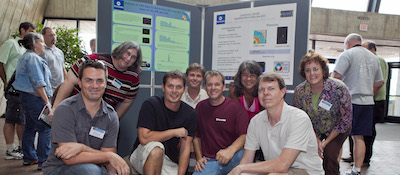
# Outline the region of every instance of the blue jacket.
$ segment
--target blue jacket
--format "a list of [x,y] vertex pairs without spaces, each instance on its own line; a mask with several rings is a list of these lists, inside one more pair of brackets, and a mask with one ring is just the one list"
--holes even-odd
[[12,84],[15,89],[23,92],[32,93],[37,93],[36,88],[41,87],[45,87],[46,96],[50,97],[52,96],[52,92],[50,80],[51,80],[51,73],[47,65],[47,62],[38,55],[31,50],[27,50],[20,58],[17,65],[16,72],[16,78],[14,83]]

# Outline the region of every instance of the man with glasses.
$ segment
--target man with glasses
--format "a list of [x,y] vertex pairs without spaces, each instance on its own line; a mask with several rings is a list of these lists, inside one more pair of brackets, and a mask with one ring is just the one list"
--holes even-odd
[[56,89],[60,84],[64,82],[64,78],[66,77],[67,73],[65,67],[64,55],[62,51],[58,48],[55,45],[57,38],[55,33],[52,28],[48,27],[44,27],[41,32],[43,36],[45,44],[45,51],[41,54],[39,55],[46,61],[51,72],[51,84],[53,92],[54,93]]
[[[83,61],[88,60],[101,60],[107,67],[108,71],[107,84],[103,99],[115,109],[120,119],[130,107],[138,91],[139,85],[139,74],[141,70],[142,59],[142,55],[140,47],[138,44],[132,41],[126,41],[114,49],[111,54],[99,53],[88,55],[76,62],[68,72],[66,80],[60,87],[54,99],[53,109],[57,108],[58,104],[63,100],[70,96],[71,93],[75,94],[79,93],[81,89],[78,85],[78,71]],[[53,112],[49,115],[52,116]]]
[[95,60],[84,61],[80,67],[78,84],[81,88],[81,92],[63,101],[55,111],[55,116],[52,121],[51,142],[52,143],[49,156],[43,166],[43,174],[46,175],[70,174],[79,175],[111,174],[128,175],[130,170],[127,164],[119,155],[115,153],[117,144],[117,137],[119,129],[119,123],[117,115],[114,109],[102,99],[106,86],[107,69],[103,62]]
[[[261,104],[265,109],[252,118],[248,127],[244,149],[244,154],[239,165],[230,172],[229,175],[239,175],[243,173],[265,174],[272,173],[283,173],[291,175],[303,175],[307,174],[316,175],[320,175],[324,174],[322,166],[322,161],[318,154],[318,147],[315,133],[313,129],[311,121],[309,117],[303,110],[290,106],[283,100],[286,93],[286,86],[282,77],[276,73],[271,72],[260,75],[258,89],[258,95]],[[253,163],[254,158],[256,151],[261,148],[264,155],[265,161]]]

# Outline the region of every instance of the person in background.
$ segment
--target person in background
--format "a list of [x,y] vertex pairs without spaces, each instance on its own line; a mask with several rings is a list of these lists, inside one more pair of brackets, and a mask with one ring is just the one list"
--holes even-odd
[[[325,174],[322,168],[322,161],[318,155],[318,147],[315,134],[309,116],[303,111],[297,108],[290,106],[283,100],[286,92],[286,86],[284,80],[279,74],[271,72],[272,73],[265,73],[259,77],[258,90],[258,95],[261,104],[265,109],[252,118],[248,127],[244,149],[244,154],[239,165],[232,170],[228,175],[239,175],[242,173],[253,173],[258,174],[267,173],[286,173],[290,175],[302,175],[304,174],[319,175]],[[261,147],[264,154],[265,161],[253,163],[254,158],[256,151]]]
[[375,127],[376,123],[385,121],[384,120],[385,113],[386,95],[386,85],[388,77],[388,63],[380,55],[376,54],[377,48],[376,49],[376,44],[372,41],[366,41],[361,45],[370,51],[377,56],[380,62],[381,69],[383,77],[383,84],[379,90],[374,97],[374,101],[375,105],[374,106],[373,121],[372,132],[372,136],[366,136],[364,137],[366,148],[365,159],[364,157],[363,165],[368,166],[370,165],[370,160],[372,156],[373,150],[373,144],[375,140],[376,136],[376,129]]
[[183,95],[182,96],[181,100],[186,103],[190,105],[192,108],[196,108],[196,106],[199,102],[208,98],[207,92],[203,89],[201,87],[203,80],[205,72],[205,70],[203,66],[197,63],[194,63],[190,64],[186,71],[187,86]]
[[164,93],[163,97],[157,96],[153,96],[144,101],[141,107],[137,124],[138,134],[133,152],[130,157],[130,161],[136,171],[142,174],[148,174],[183,175],[186,173],[189,162],[190,152],[190,147],[195,133],[196,125],[196,111],[187,104],[180,100],[182,95],[185,90],[185,83],[186,79],[184,74],[178,70],[173,70],[166,73],[163,78],[162,89]]
[[[103,99],[115,109],[120,119],[123,116],[129,108],[137,94],[139,86],[139,73],[141,72],[142,56],[140,47],[136,42],[130,41],[126,41],[114,49],[111,54],[98,53],[86,56],[76,62],[68,72],[66,80],[61,85],[55,98],[53,105],[55,109],[59,105],[61,101],[69,97],[71,93],[77,94],[81,91],[78,85],[78,71],[82,62],[86,60],[99,60],[104,62],[107,67],[108,71],[107,84]],[[49,116],[53,116],[52,112]]]
[[63,83],[65,78],[67,74],[65,67],[64,55],[62,51],[58,48],[55,46],[56,40],[57,42],[57,37],[55,33],[52,28],[48,27],[44,27],[41,32],[43,36],[45,44],[46,44],[45,49],[45,51],[41,54],[39,55],[46,61],[51,72],[52,77],[51,82],[53,94],[55,91],[57,87]]
[[[29,165],[38,164],[38,170],[41,170],[42,164],[46,161],[50,148],[50,126],[37,118],[41,112],[43,107],[46,105],[51,112],[51,105],[49,99],[52,95],[51,82],[51,73],[45,60],[38,55],[44,52],[44,45],[43,36],[37,33],[32,32],[25,35],[24,39],[17,41],[28,50],[19,58],[16,70],[15,82],[12,84],[14,88],[20,92],[19,96],[22,108],[24,108],[26,121],[24,129],[22,141],[23,159],[23,165]],[[38,137],[37,150],[34,144],[36,132],[38,132]]]
[[263,109],[260,105],[258,97],[257,88],[258,88],[257,83],[257,79],[262,73],[261,68],[258,63],[252,60],[247,60],[242,62],[239,67],[237,72],[234,78],[233,86],[230,86],[229,91],[229,98],[230,98],[241,103],[246,110],[248,114],[248,118],[249,120],[259,112]]
[[[73,96],[63,101],[55,111],[55,116],[52,122],[51,140],[52,144],[49,156],[43,167],[43,175],[57,175],[61,174],[70,175],[96,175],[108,173],[114,175],[117,173],[120,175],[129,175],[129,168],[125,161],[116,153],[117,138],[119,127],[119,122],[115,110],[102,99],[106,86],[107,72],[107,68],[103,62],[95,60],[87,60],[81,66],[79,72],[79,78],[78,83],[82,90],[79,94]],[[107,173],[103,167],[102,166],[106,167]]]
[[342,80],[350,90],[351,97],[353,108],[353,114],[351,135],[353,140],[354,146],[353,152],[354,152],[354,167],[345,174],[350,175],[360,175],[361,169],[365,155],[365,147],[364,136],[372,136],[373,114],[373,104],[374,106],[373,96],[383,84],[383,79],[382,72],[380,69],[380,65],[379,61],[375,55],[361,46],[362,40],[361,34],[351,33],[345,39],[344,44],[345,50],[336,61],[336,65],[332,74],[333,77]]
[[92,54],[96,53],[96,38],[94,38],[90,40],[90,46]]
[[[7,148],[5,155],[5,160],[14,159],[22,159],[23,155],[21,146],[25,120],[24,111],[20,105],[19,94],[14,90],[11,87],[9,91],[5,92],[5,96],[7,100],[5,119],[3,130],[5,141]],[[26,22],[22,22],[19,27],[19,35],[14,39],[10,39],[4,42],[0,50],[0,76],[5,88],[7,87],[7,85],[16,69],[18,61],[20,57],[26,50],[24,47],[18,44],[18,41],[30,32],[35,32],[35,27],[32,23]],[[19,143],[15,145],[14,142],[14,136],[17,132]]]
[[295,87],[293,105],[294,106],[306,112],[310,118],[315,132],[317,136],[318,148],[318,154],[323,160],[323,166],[326,175],[339,175],[339,167],[338,156],[344,142],[350,133],[351,129],[352,113],[352,108],[350,92],[347,87],[342,81],[329,77],[329,69],[327,65],[328,61],[317,53],[309,53],[304,55],[300,63],[299,70],[300,75],[306,80]]

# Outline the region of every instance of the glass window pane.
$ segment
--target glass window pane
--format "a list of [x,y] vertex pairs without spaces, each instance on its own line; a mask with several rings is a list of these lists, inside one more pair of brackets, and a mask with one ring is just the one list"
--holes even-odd
[[400,5],[400,1],[398,0],[381,0],[381,3],[379,9],[379,13],[389,14],[400,15],[400,11],[399,9]]
[[388,62],[400,62],[400,47],[395,47],[383,46],[379,46],[378,44],[377,48],[377,52],[376,53],[381,56]]
[[392,68],[391,71],[391,75],[389,91],[388,113],[388,116],[393,116],[400,117],[400,84],[399,77],[400,69],[398,68]]
[[82,40],[86,50],[88,54],[91,54],[92,52],[90,48],[90,40],[96,38],[96,21],[80,20],[79,25],[79,31],[78,35]]
[[368,0],[313,0],[312,3],[312,7],[316,7],[332,9],[344,10],[355,11],[360,11],[364,12],[367,11],[368,4]]
[[51,27],[62,27],[64,26],[68,28],[76,28],[77,26],[77,21],[75,20],[71,20],[55,19],[46,19],[44,25],[44,26]]
[[316,41],[315,52],[319,54],[328,59],[334,59],[338,58],[340,54],[344,51],[344,46],[343,42],[332,42],[320,41]]

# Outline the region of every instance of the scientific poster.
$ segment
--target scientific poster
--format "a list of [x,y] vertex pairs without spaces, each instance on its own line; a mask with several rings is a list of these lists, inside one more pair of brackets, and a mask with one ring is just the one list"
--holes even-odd
[[215,12],[213,26],[213,50],[212,69],[221,71],[226,77],[228,83],[236,73],[240,63],[246,60],[254,60],[262,66],[265,72],[277,72],[283,77],[287,85],[293,85],[294,57],[294,48],[296,13],[296,3],[274,5],[251,8]]
[[113,0],[112,25],[112,49],[113,49],[125,41],[134,41],[141,45],[144,64],[143,70],[166,72],[175,69],[185,72],[186,69],[189,63],[190,41],[190,11],[183,10],[126,0]]

